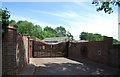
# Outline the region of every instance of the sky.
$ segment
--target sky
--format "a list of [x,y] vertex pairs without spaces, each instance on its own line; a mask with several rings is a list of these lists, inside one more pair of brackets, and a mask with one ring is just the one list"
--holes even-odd
[[61,26],[62,26],[73,35],[76,40],[79,40],[79,36],[81,32],[97,33],[103,35],[104,35],[118,39],[118,11],[117,6],[113,6],[113,8],[114,12],[111,14],[104,13],[104,11],[97,12],[96,9],[96,8],[100,6],[97,6],[93,5],[92,2],[2,2],[2,7],[6,7],[9,11],[11,15],[10,19],[13,19],[17,21],[22,20],[26,20],[38,25],[39,25],[43,28],[47,26],[54,28]]

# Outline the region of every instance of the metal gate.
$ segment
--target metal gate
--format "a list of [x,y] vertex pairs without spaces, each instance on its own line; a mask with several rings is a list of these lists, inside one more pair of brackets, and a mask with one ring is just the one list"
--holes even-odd
[[36,41],[33,42],[33,48],[34,46],[33,51],[33,57],[36,58],[49,57],[67,57],[67,55],[68,49],[67,51],[68,47],[67,49],[67,43],[51,44],[47,45],[49,44],[44,44],[40,42]]

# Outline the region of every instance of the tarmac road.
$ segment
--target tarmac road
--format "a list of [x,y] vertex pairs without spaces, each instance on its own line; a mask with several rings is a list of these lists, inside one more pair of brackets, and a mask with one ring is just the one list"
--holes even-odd
[[85,63],[79,62],[72,60],[62,57],[59,57],[55,58],[30,58],[30,64],[29,64],[18,74],[21,75],[113,75],[117,74],[116,70],[112,69],[108,67],[102,66],[104,67],[99,66],[98,64],[92,63]]

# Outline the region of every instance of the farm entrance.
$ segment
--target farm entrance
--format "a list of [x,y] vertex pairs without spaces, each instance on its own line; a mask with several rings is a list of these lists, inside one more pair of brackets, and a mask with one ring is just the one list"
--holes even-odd
[[36,58],[41,58],[45,57],[43,58],[48,57],[67,57],[67,53],[68,51],[67,48],[68,50],[67,45],[69,43],[64,43],[52,44],[48,44],[42,43],[38,41],[33,41],[33,57]]

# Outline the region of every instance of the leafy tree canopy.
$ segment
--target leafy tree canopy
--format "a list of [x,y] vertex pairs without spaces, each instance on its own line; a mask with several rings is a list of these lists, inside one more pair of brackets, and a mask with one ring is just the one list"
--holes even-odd
[[42,29],[43,28],[39,25],[34,25],[32,22],[24,21],[21,20],[17,22],[14,20],[10,20],[9,23],[12,24],[16,24],[18,26],[17,31],[22,34],[29,34],[30,36],[40,38],[38,39],[43,39],[47,37],[65,37],[65,36],[69,37],[70,40],[73,40],[74,38],[72,34],[68,31],[65,31],[67,30],[63,27],[62,26],[58,27],[57,27],[54,29],[50,27],[46,26],[46,27]]
[[69,39],[70,40],[74,40],[74,36],[68,31],[67,31],[66,35]]
[[18,21],[17,24],[18,28],[17,31],[22,34],[28,34],[33,37],[37,37],[38,38],[43,39],[43,34],[42,36],[43,32],[42,34],[42,29],[39,25],[35,25],[31,22],[25,21]]
[[61,27],[56,27],[55,30],[57,33],[59,37],[64,36],[66,36],[66,31],[64,27],[60,26]]
[[14,20],[10,20],[9,23],[10,24],[16,25],[18,23]]
[[9,23],[10,14],[7,8],[0,8],[0,22],[2,23],[2,27],[3,29],[6,25],[7,27],[7,23],[8,25]]
[[47,26],[44,28],[44,32],[42,33],[44,33],[44,37],[56,37],[57,35],[56,31],[52,28]]
[[[81,34],[79,36],[80,39],[82,40],[95,41],[103,41],[104,40],[104,36],[103,36],[100,34],[94,33],[96,34],[85,32],[81,32]],[[118,40],[114,39],[113,40],[113,44],[120,44],[120,42]]]
[[111,14],[113,11],[113,9],[111,5],[118,5],[119,8],[120,6],[120,1],[118,0],[93,0],[92,3],[93,4],[97,5],[96,6],[100,5],[100,7],[96,9],[98,10],[96,11],[100,11],[104,10],[105,13]]

